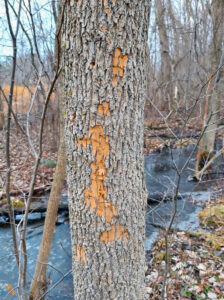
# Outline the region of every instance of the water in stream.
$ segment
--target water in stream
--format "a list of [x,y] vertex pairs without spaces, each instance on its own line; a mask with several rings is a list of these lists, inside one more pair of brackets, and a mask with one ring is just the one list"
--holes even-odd
[[[155,152],[145,157],[145,164],[146,184],[149,194],[148,198],[149,202],[147,209],[146,224],[146,250],[149,250],[158,234],[158,227],[167,227],[172,216],[174,205],[172,198],[176,193],[178,178],[177,171],[182,171],[178,189],[177,214],[173,226],[183,230],[197,231],[199,226],[197,215],[203,206],[205,202],[210,196],[210,191],[208,181],[203,181],[199,183],[189,180],[190,177],[194,169],[196,153],[194,151],[194,145],[189,145],[188,147],[171,149],[167,148],[160,152],[159,153]],[[189,157],[191,157],[188,164],[185,165]],[[157,225],[156,230],[154,225]],[[168,199],[171,201],[166,201]]]
[[[148,204],[146,220],[146,249],[149,250],[158,233],[158,229],[153,225],[167,226],[172,212],[173,206],[172,201],[165,201],[167,197],[171,197],[175,192],[176,178],[175,164],[178,168],[182,168],[194,146],[190,145],[182,150],[181,155],[179,149],[174,149],[171,151],[167,149],[159,153],[153,153],[145,157],[146,185],[149,192],[149,198],[155,202]],[[191,160],[189,166],[183,173],[180,183],[179,198],[177,202],[178,211],[174,226],[184,230],[197,230],[198,225],[197,215],[204,202],[210,195],[209,188],[205,183],[197,184],[193,182],[188,182],[187,177],[192,173],[191,169],[195,162]],[[63,222],[63,215],[62,218],[62,224],[57,226],[55,234],[49,263],[48,274],[49,281],[53,284],[71,269],[71,247],[68,221]],[[16,264],[13,254],[11,235],[10,229],[7,225],[0,228],[0,242],[1,246],[0,255],[0,299],[15,299],[15,296],[10,296],[7,292],[6,283],[16,287],[18,281]],[[27,237],[28,259],[28,283],[30,283],[34,269],[41,239],[41,235],[43,227],[43,219],[38,220],[41,216],[40,214],[35,216],[36,222],[29,225]],[[72,278],[71,274],[64,278],[63,282],[56,287],[47,295],[46,299],[66,300],[73,299]]]
[[[55,233],[51,252],[48,270],[48,279],[54,283],[58,281],[65,274],[71,269],[71,249],[69,227],[69,223],[58,225]],[[15,296],[7,295],[7,291],[6,284],[9,284],[16,288],[18,279],[17,269],[12,247],[11,232],[9,227],[3,227],[0,231],[0,241],[1,245],[0,256],[0,299],[15,299]],[[34,273],[35,261],[37,258],[39,247],[41,240],[43,225],[43,219],[28,226],[27,238],[28,262],[28,266],[27,279],[29,284]],[[73,299],[72,275],[70,274],[63,279],[63,284],[59,285],[50,293],[46,299],[68,300]],[[36,214],[36,218],[40,217],[40,213],[38,217]]]

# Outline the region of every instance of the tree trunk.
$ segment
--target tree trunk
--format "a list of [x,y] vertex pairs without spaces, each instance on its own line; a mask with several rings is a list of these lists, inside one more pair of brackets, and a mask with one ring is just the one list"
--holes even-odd
[[156,8],[156,23],[158,27],[159,38],[160,42],[161,64],[161,83],[165,88],[163,94],[166,95],[167,99],[169,102],[170,109],[171,109],[173,105],[172,100],[172,93],[171,78],[172,70],[171,68],[172,64],[170,54],[169,45],[169,41],[166,28],[165,19],[165,11],[166,11],[165,7],[162,2],[162,0],[156,0],[155,4]]
[[63,187],[66,176],[66,172],[65,168],[66,164],[65,153],[64,141],[63,120],[61,120],[60,133],[60,143],[58,153],[57,163],[53,182],[48,204],[43,233],[42,239],[39,252],[34,275],[31,283],[30,292],[30,300],[35,300],[40,299],[41,295],[46,291],[47,286],[46,277],[46,273],[47,265],[50,253],[57,216],[58,208],[60,201]]
[[[213,32],[213,38],[211,44],[211,72],[215,72],[218,68],[220,64],[220,61],[222,58],[223,30],[224,30],[224,0],[215,0],[212,4],[212,10]],[[217,112],[211,118],[208,129],[208,133],[205,133],[203,138],[204,148],[205,152],[212,153],[214,150],[215,139],[217,126]],[[219,82],[222,74],[219,70],[217,76],[215,76],[213,81],[213,87],[209,103],[209,111],[208,116],[218,111],[220,107],[220,97],[219,93],[220,87]]]
[[105,1],[71,0],[67,2],[64,33],[64,44],[65,49],[64,60],[65,68],[66,116],[65,135],[67,158],[67,172],[69,192],[70,223],[72,244],[75,299],[83,300],[136,299],[144,299],[145,255],[145,215],[146,197],[144,177],[143,138],[143,113],[145,98],[145,57],[148,28],[149,0],[133,1]]
[[[47,268],[47,264],[49,259],[52,242],[55,229],[55,225],[57,217],[58,209],[61,198],[62,191],[66,177],[66,159],[65,154],[64,131],[64,96],[61,90],[61,86],[59,85],[58,89],[59,123],[59,147],[58,152],[57,163],[50,195],[48,203],[47,211],[44,226],[43,234],[37,261],[34,275],[31,283],[29,300],[45,299],[41,297],[46,291],[47,287],[46,274]],[[58,2],[58,16],[56,17],[54,9],[54,17],[56,22],[57,32],[61,25],[61,2]],[[59,59],[58,47],[60,47],[56,38],[55,43],[55,60],[59,63],[58,59]],[[54,1],[52,3],[53,7],[55,7]]]
[[55,224],[57,217],[58,208],[61,197],[61,193],[66,175],[65,168],[66,163],[65,156],[64,142],[62,137],[60,141],[60,144],[58,153],[58,157],[54,179],[48,203],[47,212],[45,220],[44,229],[38,257],[35,270],[35,273],[32,280],[30,290],[30,300],[34,300],[40,299],[41,295],[46,291],[47,286],[46,277],[46,273],[47,265],[50,253],[53,236],[55,229]]
[[3,108],[2,100],[1,91],[0,92],[0,131],[3,129],[5,121],[4,113]]
[[[198,177],[197,173],[199,172],[200,168],[203,168],[203,165],[212,157],[214,150],[216,133],[218,116],[217,112],[220,107],[220,97],[222,97],[219,92],[221,88],[219,82],[222,75],[221,71],[218,70],[213,79],[209,82],[209,86],[211,85],[208,90],[210,92],[206,100],[204,112],[204,116],[203,127],[207,126],[206,132],[204,133],[200,142],[200,146],[198,151],[195,172],[196,177]],[[211,50],[210,54],[211,60],[210,70],[212,75],[223,63],[223,52],[222,48],[223,40],[224,18],[224,0],[215,0],[212,4],[212,15],[211,15],[213,23],[213,37],[211,43]]]
[[[215,144],[215,140],[217,127],[217,112],[219,108],[218,101],[219,103],[218,98],[217,91],[213,91],[213,97],[209,97],[208,110],[207,116],[210,117],[209,122],[207,119],[207,122],[209,125],[207,130],[202,138],[202,142],[201,144],[203,151],[204,155],[208,160],[213,154]],[[209,116],[211,116],[212,113],[212,117]]]
[[2,111],[0,111],[0,131],[3,130],[5,122],[4,112]]

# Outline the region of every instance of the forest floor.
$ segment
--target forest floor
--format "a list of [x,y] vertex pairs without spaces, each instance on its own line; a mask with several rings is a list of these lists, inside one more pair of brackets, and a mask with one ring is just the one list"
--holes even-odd
[[[224,197],[222,196],[219,198],[213,198],[206,204],[204,209],[199,214],[201,225],[202,227],[200,232],[194,232],[174,230],[169,236],[168,255],[168,268],[165,295],[167,300],[178,300],[224,299],[224,207]],[[166,262],[166,249],[165,245],[164,232],[160,231],[160,236],[156,241],[151,249],[147,254],[148,259],[146,277],[146,285],[147,299],[157,300],[161,299],[161,293],[163,284]]]
[[[201,215],[202,231],[195,233],[177,230],[169,236],[168,267],[168,273],[166,285],[166,299],[171,300],[179,300],[224,299],[224,199],[223,195],[215,195],[205,206],[208,210]],[[201,123],[194,119],[190,124],[185,126],[182,139],[176,139],[175,136],[180,134],[183,123],[182,119],[174,118],[169,121],[169,126],[159,119],[155,119],[151,122],[145,122],[144,154],[160,150],[165,147],[173,147],[184,146],[193,143],[195,144],[200,135],[201,127]],[[15,206],[19,205],[20,201],[23,201],[24,197],[28,192],[34,165],[34,158],[32,154],[26,137],[18,129],[13,129],[11,136],[11,183],[12,199]],[[147,295],[147,299],[161,299],[161,293],[163,282],[165,266],[165,250],[164,233],[161,229],[160,236],[154,244],[152,249],[147,253],[148,261],[148,269],[146,273]],[[37,198],[42,193],[50,189],[52,182],[57,156],[55,141],[55,137],[48,131],[44,134],[43,147],[43,158],[40,165],[35,186]],[[5,131],[0,131],[0,199],[4,200],[5,196],[6,160],[5,159]],[[0,201],[0,210],[8,205],[4,201]],[[34,144],[37,145],[38,137],[33,133]],[[219,185],[223,185],[223,179]],[[212,208],[215,204],[217,208]],[[224,191],[222,186],[220,190]]]
[[[23,201],[24,197],[28,194],[34,167],[35,159],[31,151],[27,138],[20,131],[15,128],[13,128],[11,132],[11,143],[10,151],[11,171],[11,183],[10,185],[12,200],[15,206],[19,206],[20,200]],[[54,142],[54,138],[51,134],[45,133],[43,140],[43,153],[37,175],[35,186],[34,195],[37,196],[49,190],[53,180],[53,176],[56,164],[57,154],[57,150]],[[6,134],[4,130],[0,132],[0,174],[1,172],[0,181],[0,198],[4,199],[6,191],[5,192],[6,173],[7,169],[6,167],[5,148]],[[37,152],[38,139],[37,135],[33,132],[32,139]],[[2,206],[6,206],[5,201],[0,201],[0,211]]]

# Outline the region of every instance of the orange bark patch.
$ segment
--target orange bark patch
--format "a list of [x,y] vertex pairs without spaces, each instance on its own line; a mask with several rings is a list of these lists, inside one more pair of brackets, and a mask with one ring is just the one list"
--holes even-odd
[[[107,189],[104,184],[104,181],[106,177],[106,169],[105,160],[109,154],[109,136],[104,135],[104,131],[102,125],[98,125],[89,128],[89,136],[85,135],[82,139],[78,139],[77,143],[84,148],[86,148],[87,144],[91,144],[92,148],[92,154],[95,158],[95,162],[90,163],[91,171],[91,179],[90,188],[84,190],[85,204],[91,208],[89,209],[96,210],[98,217],[104,217],[108,223],[111,223],[112,219],[117,215],[115,206],[107,201]],[[109,115],[109,104],[105,101],[98,106],[98,110],[99,114],[103,115]]]
[[116,48],[115,51],[112,62],[113,64],[113,74],[112,83],[113,87],[117,87],[118,77],[123,77],[124,71],[124,69],[127,63],[128,59],[128,54],[122,55],[121,54],[122,52],[120,48]]
[[87,136],[86,134],[84,137],[85,138],[79,139],[77,140],[78,146],[83,146],[81,147],[86,148],[87,144],[90,144],[90,140]]
[[105,101],[103,101],[102,104],[101,103],[98,107],[98,113],[101,115],[109,115],[109,103]]
[[[96,162],[91,162],[91,169],[92,171],[91,176],[91,180],[90,189],[85,189],[84,191],[85,201],[86,205],[90,205],[90,209],[96,210],[97,215],[100,217],[104,216],[109,224],[116,215],[116,209],[114,205],[107,201],[107,190],[104,184],[104,182],[106,175],[106,171],[105,160],[109,153],[109,137],[104,135],[103,128],[100,124],[90,128],[89,132],[90,136],[90,139],[92,147],[92,153],[96,158]],[[109,115],[109,109],[108,112]]]
[[105,32],[105,26],[104,25],[100,27],[100,30],[103,32]]
[[105,7],[107,6],[107,0],[103,0],[102,3],[103,9],[105,10],[106,14],[109,14],[110,13],[110,9]]
[[92,152],[93,156],[96,156],[96,163],[98,167],[101,162],[101,164],[105,162],[105,158],[109,155],[109,137],[104,135],[103,128],[101,125],[97,125],[95,126],[90,128],[89,133],[92,146]]
[[125,241],[127,241],[127,237],[128,233],[124,226],[120,225],[112,225],[110,230],[102,233],[100,238],[101,242],[107,243],[111,243],[122,238],[123,237]]
[[104,216],[106,219],[107,223],[111,223],[112,219],[117,215],[116,211],[116,207],[109,202],[105,201],[107,202],[104,202],[98,203],[97,210],[97,214],[99,217]]
[[83,263],[86,263],[85,250],[83,246],[76,245],[78,246],[76,246],[77,252],[77,259]]
[[[117,216],[116,207],[110,203],[107,199],[107,189],[104,183],[106,176],[106,169],[105,160],[109,154],[109,137],[105,135],[102,125],[98,125],[89,128],[88,137],[86,134],[82,139],[78,139],[77,143],[84,148],[86,148],[87,144],[91,144],[92,148],[92,154],[95,158],[95,161],[90,163],[91,171],[91,179],[90,188],[85,188],[84,190],[85,204],[90,207],[91,210],[95,210],[98,217],[105,217],[107,223],[111,223],[112,219]],[[112,243],[113,241],[118,240],[122,237],[127,241],[127,237],[128,233],[123,225],[111,225],[111,229],[102,233],[100,238],[101,242],[108,243]],[[109,103],[105,101],[98,106],[98,113],[101,115],[107,115],[110,113],[109,108]],[[86,261],[84,248],[77,246],[77,256],[79,260]],[[90,119],[90,126],[92,123]]]

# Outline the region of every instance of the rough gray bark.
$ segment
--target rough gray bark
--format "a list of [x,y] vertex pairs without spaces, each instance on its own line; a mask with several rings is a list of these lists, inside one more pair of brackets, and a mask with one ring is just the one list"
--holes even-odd
[[120,0],[105,1],[69,0],[67,4],[66,11],[64,39],[65,88],[66,94],[66,122],[65,135],[67,155],[67,170],[69,193],[70,221],[72,245],[75,299],[83,300],[134,299],[144,299],[145,255],[144,247],[145,239],[145,211],[146,199],[143,163],[143,113],[145,98],[145,73],[144,69],[148,26],[149,0],[134,1]]

